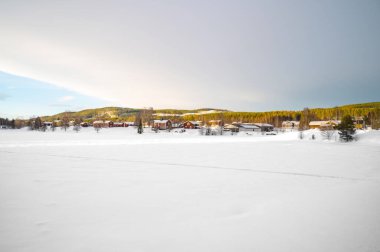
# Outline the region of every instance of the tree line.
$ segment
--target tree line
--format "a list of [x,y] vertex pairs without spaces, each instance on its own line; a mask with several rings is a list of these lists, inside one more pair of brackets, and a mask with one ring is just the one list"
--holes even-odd
[[[280,128],[283,121],[300,121],[300,128],[307,128],[310,121],[317,120],[341,120],[345,115],[349,115],[353,117],[362,117],[367,125],[370,125],[376,129],[380,128],[380,102],[375,103],[357,104],[330,108],[306,108],[300,111],[293,111],[289,110],[285,111],[255,112],[245,112],[219,111],[213,113],[203,114],[198,112],[203,110],[155,110],[152,108],[138,109],[111,107],[96,109],[92,109],[76,112],[66,112],[55,115],[56,116],[40,117],[44,121],[60,120],[64,123],[72,120],[77,121],[82,121],[91,123],[95,120],[111,120],[115,122],[122,121],[131,121],[137,124],[141,121],[148,124],[155,119],[169,119],[174,123],[179,123],[187,121],[199,121],[206,122],[212,120],[221,120],[225,123],[239,122],[256,123],[268,123]],[[2,118],[1,125],[6,125],[17,128],[24,124],[28,125],[30,120],[10,120]],[[166,116],[154,115],[158,113],[167,113],[172,114]],[[184,113],[197,113],[199,114],[185,114],[181,116]]]

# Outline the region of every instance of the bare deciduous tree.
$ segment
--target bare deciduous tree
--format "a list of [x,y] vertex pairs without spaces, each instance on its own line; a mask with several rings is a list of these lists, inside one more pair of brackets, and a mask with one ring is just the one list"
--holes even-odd
[[82,121],[82,120],[79,116],[75,118],[74,122],[74,126],[73,130],[77,132],[78,133],[81,129],[81,125],[80,125]]
[[62,123],[61,128],[65,130],[66,132],[67,128],[69,128],[70,124],[70,120],[68,112],[65,112],[62,117],[61,122]]
[[328,140],[332,140],[335,134],[335,130],[331,128],[332,129],[325,129],[321,130],[321,135],[323,139]]

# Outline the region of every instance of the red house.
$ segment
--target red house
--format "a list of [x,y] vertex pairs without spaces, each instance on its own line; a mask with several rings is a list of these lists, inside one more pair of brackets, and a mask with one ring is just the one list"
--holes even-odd
[[184,128],[189,129],[199,129],[201,127],[201,123],[198,121],[186,121],[183,125]]

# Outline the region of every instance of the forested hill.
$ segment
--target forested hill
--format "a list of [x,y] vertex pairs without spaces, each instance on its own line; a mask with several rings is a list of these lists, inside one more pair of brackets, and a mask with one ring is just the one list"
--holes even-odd
[[[82,120],[89,121],[99,119],[110,119],[116,121],[134,121],[137,115],[147,111],[151,118],[168,118],[177,121],[196,120],[205,121],[215,119],[221,119],[228,123],[229,122],[237,121],[250,122],[263,122],[277,124],[285,120],[299,120],[301,116],[302,111],[280,111],[258,112],[237,112],[212,108],[207,108],[191,110],[165,109],[156,110],[150,109],[147,110],[141,109],[114,107],[107,107],[103,108],[89,109],[76,112],[65,112],[51,116],[47,116],[43,117],[43,120],[50,120],[59,119],[65,116],[72,118],[80,117]],[[371,113],[377,113],[380,109],[380,102],[372,102],[368,103],[352,104],[329,108],[310,108],[309,110],[315,120],[319,120],[338,119],[347,114],[354,116],[371,117]]]

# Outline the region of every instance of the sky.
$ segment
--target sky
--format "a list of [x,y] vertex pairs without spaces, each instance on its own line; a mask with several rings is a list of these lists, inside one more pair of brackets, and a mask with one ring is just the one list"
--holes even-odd
[[110,106],[194,109],[199,108],[220,108],[238,111],[260,111],[294,109],[301,109],[305,107],[324,107],[363,102],[380,101],[380,1],[323,0],[271,1],[240,0],[236,1],[210,0],[175,1],[81,0],[72,1],[40,0],[0,0],[0,116],[24,116],[52,114],[68,110],[72,111],[93,107]]

